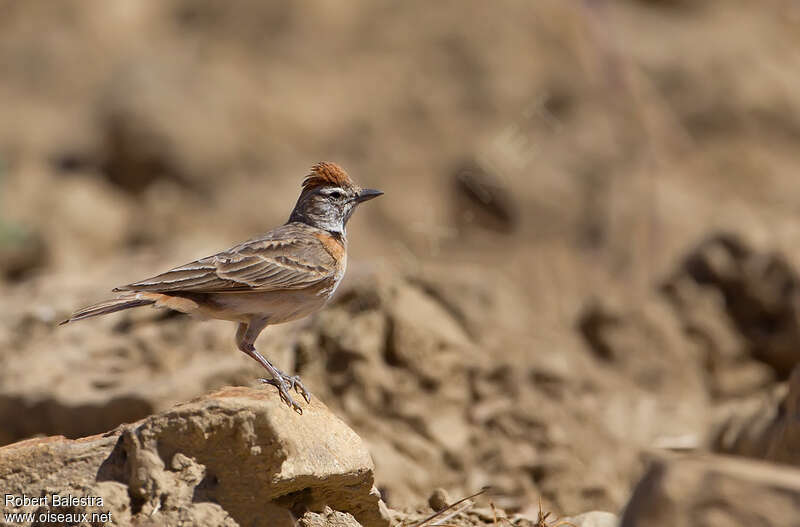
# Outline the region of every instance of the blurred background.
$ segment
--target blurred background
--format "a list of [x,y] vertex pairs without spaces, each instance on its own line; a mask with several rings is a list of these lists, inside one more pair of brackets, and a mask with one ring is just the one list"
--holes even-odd
[[330,307],[308,320],[267,329],[257,345],[284,369],[299,371],[308,387],[362,436],[372,452],[383,497],[394,508],[420,506],[437,486],[457,497],[493,484],[496,503],[510,511],[532,511],[541,495],[549,508],[567,513],[623,507],[652,449],[712,451],[800,463],[774,444],[799,350],[800,178],[800,3],[789,1],[590,0],[298,3],[208,0],[0,2],[0,440],[3,444],[40,434],[89,435],[138,419],[224,385],[253,385],[260,369],[235,349],[231,323],[201,323],[144,308],[55,329],[73,309],[107,297],[111,288],[221,250],[285,222],[312,163],[336,161],[362,186],[384,190],[385,196],[361,208],[349,225],[350,261],[346,280]]

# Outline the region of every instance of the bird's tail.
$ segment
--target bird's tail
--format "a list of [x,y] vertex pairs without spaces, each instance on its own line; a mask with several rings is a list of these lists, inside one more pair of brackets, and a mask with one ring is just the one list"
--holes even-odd
[[60,323],[60,325],[79,320],[96,316],[103,315],[131,308],[147,305],[154,304],[154,300],[138,298],[136,293],[127,293],[115,299],[107,300],[81,309],[77,311],[68,319]]

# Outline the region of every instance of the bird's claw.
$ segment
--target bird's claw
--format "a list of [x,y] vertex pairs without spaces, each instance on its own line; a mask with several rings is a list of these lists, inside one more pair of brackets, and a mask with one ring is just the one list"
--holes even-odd
[[298,376],[288,376],[279,371],[278,377],[270,379],[260,378],[259,381],[265,384],[269,384],[275,386],[278,390],[279,395],[282,401],[295,411],[302,415],[303,411],[299,404],[291,397],[290,391],[293,387],[297,393],[301,394],[308,404],[310,401],[310,394],[306,389]]
[[283,374],[283,380],[289,385],[289,389],[293,389],[303,397],[307,403],[310,403],[311,398],[310,393],[304,386],[299,376],[287,376]]

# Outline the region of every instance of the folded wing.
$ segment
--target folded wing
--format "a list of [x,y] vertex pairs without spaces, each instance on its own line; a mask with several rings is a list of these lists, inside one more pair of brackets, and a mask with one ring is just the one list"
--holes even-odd
[[336,262],[315,236],[298,236],[297,226],[289,224],[275,230],[261,238],[254,239],[222,252],[175,268],[154,277],[119,287],[114,291],[140,291],[166,293],[175,292],[210,293],[214,292],[269,291],[279,289],[300,289],[311,286],[334,276]]

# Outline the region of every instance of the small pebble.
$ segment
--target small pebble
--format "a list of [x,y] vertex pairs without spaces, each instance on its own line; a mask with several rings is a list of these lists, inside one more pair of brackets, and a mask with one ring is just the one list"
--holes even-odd
[[440,511],[445,509],[449,506],[450,502],[450,498],[447,492],[442,488],[438,488],[433,491],[428,500],[430,507],[435,511]]

